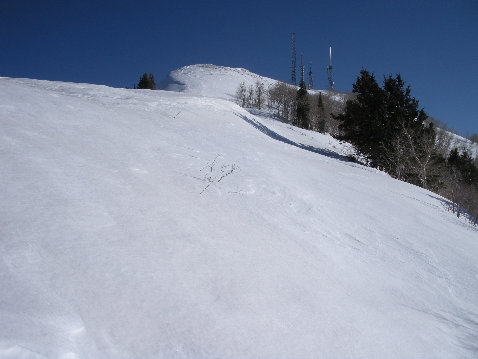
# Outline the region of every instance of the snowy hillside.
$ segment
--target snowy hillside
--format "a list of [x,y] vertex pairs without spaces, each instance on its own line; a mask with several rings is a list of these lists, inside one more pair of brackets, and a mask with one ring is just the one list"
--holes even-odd
[[279,81],[255,74],[245,69],[219,66],[207,64],[194,65],[186,66],[171,72],[168,77],[159,84],[159,89],[182,92],[190,95],[211,97],[229,100],[233,100],[237,89],[243,81],[247,87],[255,85],[258,81],[264,84],[266,88],[277,83]]
[[[158,88],[164,90],[181,92],[196,96],[201,96],[217,98],[229,100],[233,100],[237,89],[243,81],[247,88],[254,86],[258,82],[263,83],[266,89],[280,82],[279,81],[253,73],[248,70],[241,68],[233,68],[208,64],[197,64],[183,67],[173,71],[159,84]],[[309,90],[311,94],[321,92],[337,102],[344,103],[347,95],[338,91],[318,90]]]
[[115,89],[101,86],[20,79],[0,79],[0,358],[465,358],[478,357],[478,230],[446,210],[443,198],[425,190],[390,178],[381,172],[346,161],[351,149],[324,135],[302,130],[251,114],[217,95],[235,87],[197,68],[188,75],[197,81],[183,81],[184,92]]
[[[183,67],[173,71],[158,85],[159,89],[170,91],[182,92],[190,95],[197,96],[210,97],[234,101],[236,90],[243,81],[248,89],[251,86],[255,86],[256,82],[264,83],[265,88],[277,84],[279,81],[264,77],[241,68],[233,68],[208,64],[197,64]],[[472,143],[468,140],[451,132],[451,136],[450,149],[456,147],[461,150],[466,149],[472,153],[473,157],[478,157],[478,145]],[[337,103],[337,106],[343,107],[348,97],[347,93],[337,91],[321,90],[309,90],[309,93],[313,94],[321,92],[326,96]]]
[[461,136],[451,132],[449,132],[450,136],[451,136],[450,143],[450,149],[457,148],[461,151],[465,150],[469,152],[471,156],[475,158],[478,157],[478,144],[474,143],[471,141]]

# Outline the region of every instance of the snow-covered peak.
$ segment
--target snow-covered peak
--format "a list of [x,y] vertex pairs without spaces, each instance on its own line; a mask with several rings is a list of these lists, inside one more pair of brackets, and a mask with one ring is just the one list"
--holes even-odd
[[236,90],[243,81],[247,87],[253,86],[258,82],[263,83],[266,88],[279,82],[279,81],[253,73],[246,69],[240,68],[235,68],[205,64],[197,64],[183,67],[171,72],[166,79],[159,84],[159,89],[182,92],[192,95],[225,99],[229,100],[233,99]]

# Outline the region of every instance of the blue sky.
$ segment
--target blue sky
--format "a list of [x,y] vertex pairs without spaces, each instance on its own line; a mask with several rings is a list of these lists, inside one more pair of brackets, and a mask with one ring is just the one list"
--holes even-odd
[[328,63],[328,46],[333,46],[334,76],[337,90],[350,91],[361,68],[372,71],[380,81],[384,75],[400,73],[422,106],[428,113],[462,134],[478,133],[478,0],[434,1],[305,1],[298,3],[290,1],[120,1],[82,1],[2,0],[0,11],[0,76],[19,77],[103,84],[117,87],[132,86],[143,72],[152,72],[158,82],[172,70],[186,65],[204,63],[245,68],[262,75],[286,81],[290,79],[290,32],[296,32],[297,53],[303,52],[305,63],[312,61],[316,88],[327,88],[326,67]]

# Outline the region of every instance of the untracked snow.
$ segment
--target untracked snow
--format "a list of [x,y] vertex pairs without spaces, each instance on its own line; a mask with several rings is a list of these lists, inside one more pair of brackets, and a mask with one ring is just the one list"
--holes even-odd
[[163,90],[183,92],[190,95],[211,97],[224,99],[233,100],[237,89],[241,83],[245,84],[246,88],[254,87],[258,82],[264,84],[265,88],[279,83],[279,81],[256,74],[242,68],[234,68],[219,66],[208,64],[186,66],[173,71],[159,84],[159,88]]
[[476,227],[447,211],[446,200],[431,192],[393,179],[384,173],[347,161],[352,149],[325,135],[303,130],[245,111],[218,93],[219,84],[199,72],[192,73],[204,87],[201,94],[160,91],[115,89],[103,86],[5,78],[0,78],[0,358],[417,358],[476,358],[478,354],[478,233]]

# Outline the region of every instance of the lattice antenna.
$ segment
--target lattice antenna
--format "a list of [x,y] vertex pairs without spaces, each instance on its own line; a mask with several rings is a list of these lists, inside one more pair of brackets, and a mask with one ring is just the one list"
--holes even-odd
[[304,70],[303,59],[303,55],[301,52],[301,62],[300,66],[301,74],[301,82],[304,82]]
[[310,65],[309,69],[310,68],[309,72],[308,76],[309,74],[308,86],[309,90],[314,88],[313,74],[312,69],[312,62],[309,62],[309,67]]
[[293,31],[292,36],[292,55],[291,74],[291,81],[292,85],[296,85],[296,70],[297,66],[296,61],[296,49],[295,38],[295,34]]
[[329,84],[329,89],[333,89],[334,87],[334,83],[332,73],[332,60],[331,47],[329,47],[329,65],[327,68],[327,73]]

